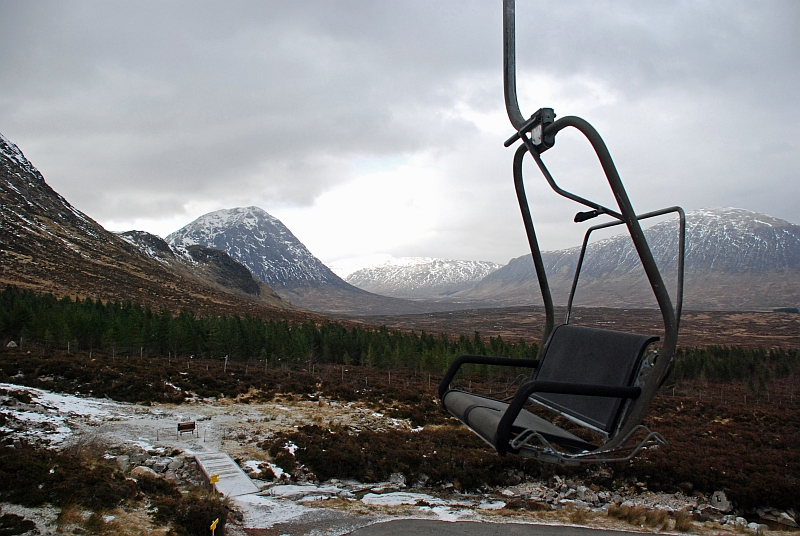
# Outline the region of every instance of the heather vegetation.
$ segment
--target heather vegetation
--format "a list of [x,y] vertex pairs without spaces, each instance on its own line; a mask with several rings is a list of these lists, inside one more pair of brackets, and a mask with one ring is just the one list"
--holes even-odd
[[[128,479],[114,463],[104,456],[105,448],[97,443],[79,443],[63,451],[46,449],[19,441],[10,448],[6,447],[0,459],[0,501],[32,507],[42,506],[48,504],[60,508],[59,525],[71,524],[71,517],[77,517],[91,534],[115,534],[115,526],[107,523],[102,515],[119,507],[135,508],[139,506],[147,507],[154,521],[172,527],[170,534],[174,536],[206,535],[207,528],[214,519],[219,519],[223,535],[229,508],[221,498],[205,489],[188,490],[183,494],[174,483],[155,478]],[[13,530],[11,518],[4,520],[9,527],[0,526],[0,534],[21,534],[34,527],[19,522],[18,530]],[[69,515],[76,509],[89,509],[93,514],[87,519]]]
[[[409,482],[471,490],[512,484],[526,478],[543,479],[559,474],[611,490],[641,485],[653,490],[711,493],[722,489],[742,512],[761,507],[798,508],[800,481],[800,417],[797,384],[800,351],[788,349],[750,349],[718,346],[680,349],[671,377],[654,401],[645,424],[666,436],[670,446],[644,453],[631,463],[611,465],[601,470],[578,468],[567,469],[510,456],[498,457],[482,441],[449,418],[436,401],[436,386],[447,363],[459,352],[535,356],[536,345],[492,339],[425,335],[331,323],[325,325],[274,323],[252,318],[159,314],[133,304],[104,304],[89,300],[58,299],[8,288],[0,296],[0,336],[6,341],[23,339],[23,347],[0,347],[0,381],[137,403],[182,402],[200,397],[233,398],[243,402],[303,400],[323,405],[326,400],[352,401],[424,429],[376,431],[323,420],[282,433],[259,446],[286,472],[323,481],[332,478],[379,482],[401,472]],[[118,479],[111,468],[72,461],[77,473],[106,483],[108,505],[152,493]],[[495,393],[514,388],[515,372],[472,368],[457,380],[477,392]],[[44,492],[35,486],[4,491],[31,495],[14,500],[57,502],[61,475],[47,472],[55,462],[48,457],[29,474],[52,484]],[[174,520],[191,510],[173,492],[158,492],[164,513]],[[169,346],[171,332],[194,333],[196,347]],[[93,339],[80,335],[81,319],[97,328],[100,335]],[[8,460],[1,479],[13,482],[15,468]],[[77,500],[101,509],[107,506],[88,496]],[[66,325],[59,340],[47,326]],[[287,443],[299,447],[290,454]]]

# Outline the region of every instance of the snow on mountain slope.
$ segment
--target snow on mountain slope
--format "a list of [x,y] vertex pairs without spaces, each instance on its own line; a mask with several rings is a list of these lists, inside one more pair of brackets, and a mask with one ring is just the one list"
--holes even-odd
[[204,215],[177,231],[167,236],[166,241],[178,250],[194,245],[202,245],[224,251],[248,268],[259,279],[274,288],[325,285],[341,286],[346,284],[309,251],[280,221],[258,207],[248,207],[220,210]]
[[387,255],[373,257],[375,264],[358,268],[358,262],[346,261],[338,263],[334,269],[346,274],[346,281],[361,289],[387,296],[406,298],[431,298],[449,295],[470,287],[501,266],[495,263],[480,261],[446,260],[423,257],[402,257],[398,258]]
[[[758,308],[787,303],[795,303],[800,297],[797,285],[800,274],[800,226],[763,214],[740,209],[726,207],[695,210],[687,213],[686,245],[685,249],[686,303],[690,306],[716,308]],[[585,304],[620,306],[626,297],[639,305],[652,301],[638,257],[628,236],[623,234],[593,243],[588,248],[581,275],[582,286],[593,287],[601,298],[593,301],[579,290],[578,297],[589,301]],[[530,254],[512,260],[508,265],[491,274],[471,289],[458,295],[465,298],[490,298],[517,303],[521,300],[537,301],[539,295]],[[675,269],[677,265],[677,219],[651,226],[644,231],[656,261],[665,277],[668,288],[673,288]],[[575,268],[579,251],[577,247],[558,251],[544,252],[543,257],[554,296],[565,300]]]

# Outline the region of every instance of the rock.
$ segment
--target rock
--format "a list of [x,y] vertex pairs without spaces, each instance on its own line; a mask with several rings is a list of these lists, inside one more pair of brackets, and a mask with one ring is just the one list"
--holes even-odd
[[795,520],[793,516],[786,512],[781,512],[777,520],[778,522],[788,526],[794,527],[798,527],[798,523]]
[[130,465],[130,457],[126,455],[121,455],[116,457],[116,464],[120,471],[125,472],[127,471]]
[[712,521],[723,522],[723,516],[719,509],[709,505],[705,505],[700,507],[696,510],[696,514],[699,519],[705,521]]
[[134,468],[130,472],[131,477],[136,478],[158,478],[158,474],[150,468],[143,466],[138,466]]
[[788,512],[784,512],[776,509],[769,509],[768,511],[758,510],[757,512],[761,518],[767,520],[779,523],[787,526],[797,528],[798,524],[793,517]]
[[133,450],[128,453],[130,463],[133,465],[140,465],[144,463],[149,457],[144,451],[136,449],[138,450]]
[[152,467],[154,471],[158,473],[162,473],[166,472],[170,464],[173,460],[169,458],[161,458],[156,460]]
[[183,460],[179,458],[175,458],[169,463],[168,468],[169,470],[176,471],[180,469],[183,465]]
[[757,534],[763,534],[764,531],[768,530],[769,527],[766,525],[753,522],[747,524],[747,528]]
[[732,509],[732,505],[727,499],[726,494],[722,491],[715,491],[712,496],[710,501],[710,505],[715,508],[724,513],[729,513]]
[[430,478],[429,476],[424,473],[420,473],[417,479],[413,485],[414,488],[420,488],[425,487]]

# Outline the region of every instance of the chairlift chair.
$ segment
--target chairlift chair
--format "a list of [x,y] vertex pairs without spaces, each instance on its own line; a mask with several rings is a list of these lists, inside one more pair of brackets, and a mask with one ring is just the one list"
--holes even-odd
[[[605,143],[588,121],[570,115],[557,120],[552,108],[540,108],[528,120],[522,115],[517,102],[515,72],[515,0],[504,0],[504,81],[506,110],[516,133],[504,143],[508,147],[519,141],[513,162],[514,183],[545,309],[545,326],[537,360],[470,355],[462,355],[451,364],[439,387],[439,397],[444,408],[504,456],[510,453],[565,465],[630,460],[645,448],[668,444],[661,435],[646,428],[642,423],[654,396],[670,371],[677,341],[683,292],[685,213],[679,206],[638,215],[634,211]],[[659,307],[664,327],[664,339],[657,348],[657,336],[570,325],[570,313],[590,235],[597,230],[619,225],[626,227]],[[563,322],[555,325],[554,306],[523,183],[522,164],[526,154],[531,156],[551,188],[557,193],[590,209],[576,214],[575,223],[601,216],[611,217],[610,221],[589,228],[585,235],[576,268]],[[559,187],[542,160],[541,154],[554,146],[556,135],[567,127],[575,128],[586,137],[597,155],[618,206],[616,210],[583,198]],[[531,373],[511,397],[503,399],[477,394],[451,385],[460,368],[467,363],[531,369]],[[674,305],[641,227],[640,220],[671,214],[678,214],[677,280]],[[565,420],[579,427],[574,433],[552,422]],[[586,440],[580,429],[591,431],[594,440]],[[537,407],[536,412],[525,409],[526,404]],[[540,413],[550,414],[551,420],[543,418]]]

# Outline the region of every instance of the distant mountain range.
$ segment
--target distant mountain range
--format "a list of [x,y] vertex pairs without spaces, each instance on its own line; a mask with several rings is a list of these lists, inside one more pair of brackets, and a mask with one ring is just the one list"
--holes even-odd
[[397,258],[385,254],[376,263],[363,267],[353,266],[350,262],[332,263],[331,268],[349,283],[359,288],[378,294],[400,298],[421,299],[436,299],[452,295],[470,288],[491,273],[501,268],[500,264],[485,261],[447,260],[423,257],[405,257]]
[[[796,307],[800,302],[800,226],[767,215],[736,208],[716,208],[687,212],[687,226],[685,268],[685,307],[692,309],[769,309],[788,306]],[[631,241],[626,234],[592,243],[588,248],[576,297],[576,305],[619,307],[650,307],[655,303]],[[514,258],[506,266],[489,275],[473,287],[453,297],[457,299],[482,301],[489,300],[505,305],[537,304],[541,302],[531,255]],[[677,245],[677,225],[677,219],[661,223],[644,231],[669,290],[674,289]],[[580,248],[543,253],[555,301],[566,303]]]
[[223,251],[250,270],[257,278],[266,283],[286,300],[305,309],[334,314],[367,314],[414,313],[429,310],[441,311],[452,305],[432,303],[423,304],[372,293],[354,286],[346,282],[320,261],[277,219],[258,207],[243,207],[216,211],[204,215],[168,236],[166,240],[175,251],[179,252],[198,244]]
[[[164,239],[141,231],[112,234],[70,204],[47,185],[43,177],[15,145],[0,135],[0,281],[63,295],[89,296],[105,300],[128,299],[175,311],[184,308],[297,318],[313,318],[301,309],[336,314],[404,314],[480,307],[540,304],[540,299],[530,255],[519,256],[504,267],[490,262],[384,257],[368,265],[355,266],[342,263],[333,266],[347,282],[315,257],[280,221],[256,206],[210,212]],[[723,208],[693,211],[687,214],[686,281],[685,308],[743,310],[797,307],[800,302],[800,226],[769,216],[740,209]],[[606,238],[589,246],[575,305],[617,307],[653,307],[652,293],[627,235]],[[678,229],[673,219],[653,226],[645,232],[670,289],[674,288]],[[578,248],[544,253],[555,302],[565,304],[577,260]]]

